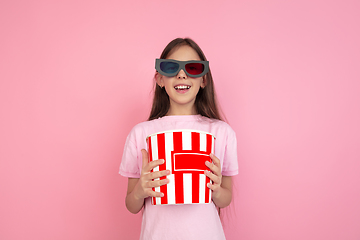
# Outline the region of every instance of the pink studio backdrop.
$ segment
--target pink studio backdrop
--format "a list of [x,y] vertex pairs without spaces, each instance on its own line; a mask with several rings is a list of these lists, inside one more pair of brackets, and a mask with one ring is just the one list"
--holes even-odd
[[176,37],[190,36],[201,46],[209,59],[220,103],[228,121],[237,133],[240,173],[234,180],[234,200],[231,206],[223,211],[224,228],[228,239],[260,240],[269,239],[279,240],[360,239],[360,126],[360,29],[359,1],[323,1],[319,0],[293,1],[154,1],[14,1],[0,2],[0,115],[0,239],[10,240],[33,239],[138,239],[142,214],[132,215],[126,210],[124,202],[127,180],[117,174],[126,136],[135,124],[145,120],[149,112],[153,84],[154,60],[169,41]]

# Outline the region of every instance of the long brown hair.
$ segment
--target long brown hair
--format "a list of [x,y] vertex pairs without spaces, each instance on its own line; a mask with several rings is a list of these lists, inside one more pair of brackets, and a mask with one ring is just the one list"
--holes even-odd
[[[195,101],[195,106],[197,113],[203,116],[210,118],[222,120],[221,119],[217,105],[213,80],[210,69],[205,76],[206,85],[204,88],[200,88]],[[152,120],[166,115],[170,107],[170,103],[168,94],[166,93],[165,88],[161,88],[158,84],[155,84],[155,88],[153,102],[151,111],[148,120]],[[175,49],[179,48],[180,46],[187,45],[191,47],[196,51],[199,56],[201,61],[207,61],[206,57],[201,49],[192,39],[188,38],[176,38],[169,43],[165,48],[162,53],[159,59],[166,59],[169,54]]]

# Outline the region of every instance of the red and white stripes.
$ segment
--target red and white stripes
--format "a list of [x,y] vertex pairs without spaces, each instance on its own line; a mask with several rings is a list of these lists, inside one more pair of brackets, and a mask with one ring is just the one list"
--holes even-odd
[[[165,193],[163,198],[152,198],[152,204],[156,205],[169,204],[211,203],[211,190],[205,186],[211,181],[204,174],[204,170],[206,170],[205,161],[211,161],[209,154],[214,152],[214,143],[215,137],[209,133],[192,130],[174,130],[153,134],[147,137],[148,150],[149,154],[149,161],[160,159],[164,159],[165,163],[153,169],[153,171],[161,171],[167,169],[171,170],[171,174],[166,177],[170,180],[169,184],[159,187],[154,188],[154,191]],[[164,179],[165,177],[160,178]]]

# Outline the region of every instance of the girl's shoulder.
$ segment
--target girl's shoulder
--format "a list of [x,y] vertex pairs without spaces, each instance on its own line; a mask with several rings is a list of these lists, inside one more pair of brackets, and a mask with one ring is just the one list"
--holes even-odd
[[234,132],[234,131],[230,125],[230,124],[222,120],[209,118],[207,117],[201,116],[201,120],[205,123],[211,125],[213,126],[211,127],[222,129],[224,131]]
[[167,123],[162,118],[158,118],[158,119],[151,120],[147,120],[142,122],[140,122],[135,125],[134,125],[129,134],[129,136],[144,138],[145,136],[145,138],[150,134],[154,133],[157,131],[159,131],[165,127],[166,127]]
[[225,127],[230,127],[230,125],[226,122],[222,120],[211,118],[206,117],[204,116],[200,116],[201,120],[201,121],[206,122],[209,124],[218,125]]

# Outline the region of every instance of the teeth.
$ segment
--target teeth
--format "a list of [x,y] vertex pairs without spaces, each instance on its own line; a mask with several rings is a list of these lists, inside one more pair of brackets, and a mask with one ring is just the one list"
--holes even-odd
[[176,86],[175,89],[177,90],[188,89],[191,87],[189,86],[179,85],[181,86]]

